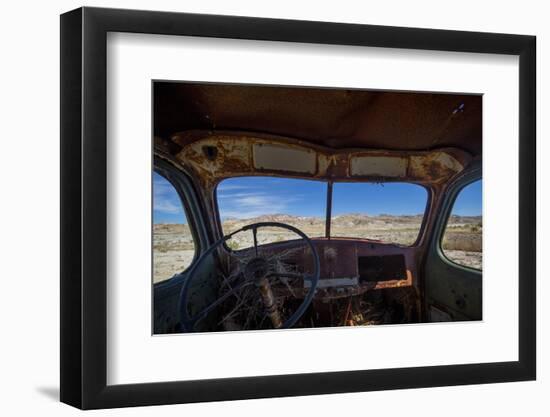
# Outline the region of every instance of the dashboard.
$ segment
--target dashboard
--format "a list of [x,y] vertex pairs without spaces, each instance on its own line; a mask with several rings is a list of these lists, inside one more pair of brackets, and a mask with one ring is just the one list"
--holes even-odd
[[[311,240],[319,255],[320,265],[320,276],[315,299],[332,299],[362,294],[368,290],[413,286],[416,277],[415,248],[355,239],[329,239],[322,238]],[[313,259],[309,250],[304,247],[303,250],[293,252],[292,256],[283,261],[289,267],[300,271],[313,272]],[[274,252],[292,247],[292,241],[278,244],[270,245]],[[307,292],[308,282],[306,281],[303,288]]]

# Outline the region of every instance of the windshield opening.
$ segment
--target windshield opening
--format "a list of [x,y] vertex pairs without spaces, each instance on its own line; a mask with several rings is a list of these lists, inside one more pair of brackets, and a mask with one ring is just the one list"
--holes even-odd
[[427,202],[427,192],[425,188],[416,184],[408,183],[398,183],[338,182],[333,184],[331,227],[331,237],[339,237],[369,239],[409,246],[414,244],[418,238],[424,215]]
[[[416,184],[408,183],[329,182],[304,179],[254,176],[223,179],[217,187],[217,201],[223,234],[226,235],[252,223],[263,222],[279,222],[295,226],[311,238],[325,237],[367,239],[410,246],[417,240],[423,219],[428,197],[426,189]],[[263,244],[296,239],[295,233],[281,229],[276,233],[264,233],[259,238],[259,244]],[[227,245],[232,249],[240,249],[251,247],[253,243],[251,234],[237,234]]]

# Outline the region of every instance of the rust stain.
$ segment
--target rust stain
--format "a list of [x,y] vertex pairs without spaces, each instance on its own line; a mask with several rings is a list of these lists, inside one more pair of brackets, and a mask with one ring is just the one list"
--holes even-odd
[[[337,150],[318,146],[292,139],[255,134],[198,132],[183,132],[172,137],[172,141],[178,146],[177,160],[194,170],[202,184],[214,184],[225,178],[233,176],[254,175],[293,176],[297,177],[357,181],[398,181],[408,180],[427,185],[435,185],[444,183],[463,170],[471,158],[464,152],[453,148],[449,148],[433,151],[413,151],[359,150],[355,149]],[[254,168],[253,149],[254,145],[271,145],[316,154],[316,167],[314,172],[298,172],[294,169],[286,169],[284,160],[275,160],[269,165],[276,168]],[[382,173],[369,175],[353,175],[350,171],[350,160],[367,156],[366,160],[375,161],[378,157],[382,166],[392,160],[407,167],[406,176],[393,174],[391,169],[386,170],[386,176]]]
[[464,164],[460,162],[460,156],[456,157],[448,151],[433,151],[421,157],[417,156],[411,156],[408,174],[410,177],[417,178],[428,178],[432,180],[432,182],[440,184],[446,182],[455,175],[461,172],[464,168]]

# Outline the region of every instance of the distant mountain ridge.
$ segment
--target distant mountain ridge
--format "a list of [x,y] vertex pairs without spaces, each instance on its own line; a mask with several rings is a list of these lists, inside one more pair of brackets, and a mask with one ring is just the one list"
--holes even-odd
[[[410,215],[394,215],[386,214],[372,215],[357,213],[346,213],[332,216],[332,223],[337,224],[345,223],[351,225],[359,225],[371,223],[394,223],[398,224],[411,223],[418,223],[422,222],[424,215],[420,214]],[[288,214],[278,213],[276,214],[262,215],[254,217],[246,218],[229,217],[222,219],[222,223],[231,225],[240,224],[246,224],[264,222],[273,222],[297,224],[303,223],[308,224],[325,223],[325,216],[299,216]],[[472,224],[478,225],[482,224],[482,216],[469,216],[451,215],[448,223],[457,224],[463,224],[467,225]],[[169,224],[171,223],[157,223],[156,225]]]
[[[325,220],[325,216],[299,216],[279,213],[277,214],[264,215],[247,218],[243,218],[229,217],[222,219],[222,222],[240,222],[244,221],[265,222],[274,221],[278,222],[291,221]],[[374,220],[422,220],[424,216],[423,214],[405,215],[394,215],[386,214],[372,215],[357,213],[346,213],[342,214],[332,216],[332,221],[362,219],[366,218]],[[482,217],[481,215],[475,216],[467,216],[451,215],[450,220],[454,223],[476,223],[481,221]]]

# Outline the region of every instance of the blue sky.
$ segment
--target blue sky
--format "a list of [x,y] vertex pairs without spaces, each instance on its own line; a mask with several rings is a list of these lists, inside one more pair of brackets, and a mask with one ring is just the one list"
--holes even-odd
[[357,213],[369,215],[378,215],[382,214],[399,215],[408,215],[423,214],[426,208],[427,198],[427,193],[426,189],[416,184],[404,183],[386,183],[382,184],[372,183],[334,183],[333,188],[333,204],[332,211],[333,215],[340,215],[348,213]]
[[[324,217],[326,208],[326,183],[317,181],[265,177],[241,177],[224,180],[217,188],[218,202],[221,217],[248,218],[269,214],[288,214],[300,216],[311,216]],[[376,184],[372,183],[335,183],[333,190],[333,216],[348,213],[408,215],[420,214],[424,212],[427,196],[426,190],[418,185],[401,183]],[[154,173],[154,223],[186,223],[179,198],[172,186],[163,177]],[[481,215],[481,180],[464,189],[456,203],[452,214],[467,215]]]
[[326,196],[326,183],[318,181],[310,181],[291,179],[267,177],[241,177],[227,179],[220,184],[217,191],[219,209],[221,218],[233,217],[240,218],[255,217],[267,214],[287,214],[303,216],[325,216]]
[[187,223],[181,201],[173,186],[163,177],[155,172],[154,171],[153,178],[153,221],[155,224],[160,223]]
[[482,181],[476,181],[462,189],[456,200],[451,214],[466,216],[482,215]]

